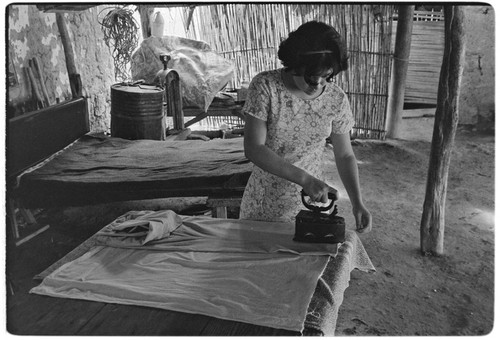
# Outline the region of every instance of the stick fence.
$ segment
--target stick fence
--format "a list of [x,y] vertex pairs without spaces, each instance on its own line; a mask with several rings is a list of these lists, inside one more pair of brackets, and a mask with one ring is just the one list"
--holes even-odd
[[353,138],[384,139],[387,100],[391,66],[391,41],[393,18],[393,5],[347,4],[268,4],[218,4],[197,6],[193,12],[186,8],[184,19],[186,24],[191,20],[187,34],[190,38],[207,42],[214,50],[235,63],[235,75],[227,89],[237,89],[244,81],[248,81],[260,71],[281,67],[280,62],[277,58],[277,50],[280,42],[293,30],[305,22],[312,20],[323,21],[333,26],[345,37],[350,58],[348,71],[341,74],[336,81],[349,96],[356,123],[352,133]]

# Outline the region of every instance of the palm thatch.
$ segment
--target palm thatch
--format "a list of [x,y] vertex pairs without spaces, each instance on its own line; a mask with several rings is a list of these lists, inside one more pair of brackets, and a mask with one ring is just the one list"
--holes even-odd
[[292,3],[284,4],[237,4],[218,4],[197,6],[194,11],[190,8],[186,8],[184,19],[189,29],[187,34],[190,38],[207,42],[214,50],[235,63],[236,74],[232,82],[228,84],[229,88],[238,89],[244,80],[249,80],[260,71],[280,67],[280,62],[277,58],[277,51],[279,44],[290,32],[305,22],[313,20],[322,21],[332,25],[345,37],[350,57],[350,68],[338,78],[337,82],[349,95],[356,122],[352,137],[383,139],[385,135],[385,120],[391,60],[391,41],[393,6],[389,5],[332,4],[326,3],[296,4]]

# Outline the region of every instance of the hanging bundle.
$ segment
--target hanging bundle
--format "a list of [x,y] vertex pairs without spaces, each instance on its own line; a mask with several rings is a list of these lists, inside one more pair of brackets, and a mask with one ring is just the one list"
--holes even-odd
[[[113,49],[112,53],[114,61],[115,73],[115,79],[124,81],[129,78],[128,66],[131,60],[131,56],[138,44],[138,32],[139,26],[134,17],[133,16],[133,10],[123,7],[118,7],[110,10],[100,23],[104,36],[104,40],[107,46]],[[108,7],[102,11],[110,9]]]

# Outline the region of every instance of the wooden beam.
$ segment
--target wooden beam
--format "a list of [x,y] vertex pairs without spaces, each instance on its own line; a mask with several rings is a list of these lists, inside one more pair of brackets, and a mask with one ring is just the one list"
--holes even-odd
[[141,24],[143,39],[147,39],[147,38],[151,37],[151,16],[153,15],[154,7],[146,5],[137,5],[141,20]]
[[177,71],[171,69],[166,70],[165,79],[166,96],[167,104],[167,114],[173,117],[173,126],[175,130],[182,130],[185,128],[184,123],[184,116],[182,108],[182,97],[180,83],[180,79]]
[[465,43],[463,10],[461,6],[444,6],[445,24],[445,46],[438,91],[438,100],[435,118],[426,191],[420,230],[421,236],[421,253],[432,255],[440,255],[444,253],[445,208],[449,165],[455,136],[458,124],[459,113],[458,108],[461,78],[463,70]]
[[192,21],[193,14],[196,6],[194,5],[190,5],[188,11],[188,17],[185,26],[185,31],[188,32],[190,27],[190,25]]
[[411,41],[413,22],[414,5],[398,5],[398,19],[394,52],[394,57],[392,69],[392,74],[389,88],[388,105],[387,138],[399,138],[401,134],[401,130],[400,126],[402,121],[402,115],[404,103],[404,98],[407,72],[411,47]]
[[73,100],[82,96],[82,85],[80,75],[77,73],[73,48],[67,27],[66,20],[63,13],[56,13],[56,20],[63,45],[66,63],[72,95]]

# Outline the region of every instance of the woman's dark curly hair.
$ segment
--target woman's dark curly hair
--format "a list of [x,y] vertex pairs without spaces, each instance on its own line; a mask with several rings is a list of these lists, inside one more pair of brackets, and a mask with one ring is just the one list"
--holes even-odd
[[301,25],[299,28],[289,34],[288,38],[282,41],[279,47],[278,56],[285,68],[290,68],[296,70],[304,70],[305,75],[313,75],[328,69],[334,69],[333,73],[327,80],[332,81],[333,77],[342,71],[347,70],[348,66],[348,59],[345,42],[338,32],[331,26],[325,23],[315,21],[311,21]]

